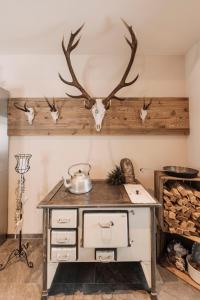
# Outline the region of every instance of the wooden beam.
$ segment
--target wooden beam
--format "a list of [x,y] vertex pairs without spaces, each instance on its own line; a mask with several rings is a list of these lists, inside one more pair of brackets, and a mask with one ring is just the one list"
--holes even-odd
[[[152,135],[156,134],[163,135],[170,135],[174,134],[189,135],[189,102],[187,98],[146,98],[147,103],[151,99],[153,100],[149,110],[147,118],[144,125],[139,117],[142,106],[145,98],[129,98],[122,102],[113,99],[110,109],[106,113],[103,123],[101,132],[96,132],[95,125],[91,112],[85,108],[83,100],[76,100],[68,98],[55,98],[56,104],[60,113],[60,117],[55,125],[50,114],[49,108],[44,98],[10,98],[8,105],[8,136],[55,135],[123,135],[146,134]],[[28,124],[25,114],[14,107],[14,102],[22,106],[26,101],[28,106],[33,107],[35,111],[35,118],[32,125]]]

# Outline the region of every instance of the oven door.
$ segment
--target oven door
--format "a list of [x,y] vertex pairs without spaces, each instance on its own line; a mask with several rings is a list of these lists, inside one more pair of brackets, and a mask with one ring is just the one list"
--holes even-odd
[[83,247],[88,248],[111,248],[126,247],[129,245],[128,226],[128,211],[101,211],[97,212],[89,211],[84,211],[83,214]]

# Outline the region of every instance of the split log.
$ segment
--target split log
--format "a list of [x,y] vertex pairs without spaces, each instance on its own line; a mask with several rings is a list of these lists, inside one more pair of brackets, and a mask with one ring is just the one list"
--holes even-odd
[[177,189],[178,188],[173,187],[171,190],[172,194],[173,192],[173,197],[174,195],[177,199],[181,199],[182,196],[181,195]]
[[187,228],[193,228],[195,225],[196,224],[192,221],[188,220],[187,224]]
[[180,199],[176,202],[181,206],[184,205],[188,205],[189,201],[188,198],[185,197]]
[[180,184],[178,183],[176,187],[179,193],[184,197],[188,196],[187,195],[187,192],[185,188],[186,187],[184,187]]
[[185,213],[186,212],[191,208],[187,208],[189,207],[183,205],[182,207],[182,211],[184,215]]
[[187,227],[187,221],[182,221],[180,225],[180,226],[182,229],[186,229]]
[[192,210],[187,210],[189,211],[185,212],[184,216],[188,219],[190,218],[192,212],[190,211]]
[[180,205],[179,205],[175,205],[176,210],[177,212],[183,209],[182,208]]
[[198,201],[196,200],[196,196],[192,195],[190,197],[189,195],[190,202],[195,205],[198,205]]
[[169,218],[175,220],[176,218],[176,214],[174,212],[170,211],[169,212]]
[[183,234],[184,230],[183,229],[178,227],[176,230],[176,233],[179,234]]
[[193,219],[196,220],[198,220],[200,217],[200,212],[192,212],[192,214],[191,214]]
[[169,232],[175,234],[176,232],[175,228],[171,227],[169,228]]
[[171,198],[172,196],[173,198],[173,193],[164,188],[163,191],[164,195],[165,195]]
[[182,215],[184,214],[177,214],[176,217],[177,220],[182,221],[188,221],[188,218],[184,216]]
[[200,199],[200,191],[195,190],[194,193],[195,196]]
[[168,227],[172,227],[177,228],[179,225],[179,220],[175,219],[176,220],[170,219],[167,217],[165,220],[165,222],[170,226]]
[[166,210],[164,210],[164,218],[167,218],[169,214],[170,213]]
[[173,206],[173,205],[170,200],[169,202],[168,200],[166,201],[165,199],[165,204],[169,207]]

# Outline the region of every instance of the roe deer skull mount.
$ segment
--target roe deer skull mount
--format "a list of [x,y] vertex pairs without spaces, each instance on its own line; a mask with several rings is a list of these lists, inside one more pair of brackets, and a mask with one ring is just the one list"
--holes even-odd
[[151,99],[147,105],[145,102],[145,100],[143,106],[140,111],[140,117],[142,121],[142,123],[144,123],[146,118],[147,117],[149,108],[152,102],[152,101]]
[[65,46],[64,39],[63,37],[62,44],[62,48],[67,64],[70,73],[73,81],[68,81],[63,78],[60,73],[58,75],[62,82],[70,86],[76,87],[80,91],[81,95],[73,95],[66,93],[69,97],[77,99],[85,99],[85,108],[91,110],[95,121],[97,131],[101,131],[101,126],[106,110],[110,109],[111,99],[113,99],[122,101],[126,98],[122,98],[115,95],[118,91],[125,87],[129,86],[135,83],[139,76],[138,74],[132,81],[126,82],[126,80],[132,66],[135,56],[137,48],[137,40],[132,27],[127,24],[124,20],[122,20],[129,32],[131,37],[131,41],[125,36],[126,43],[127,42],[131,49],[131,55],[130,59],[123,76],[118,84],[107,97],[103,99],[99,99],[91,97],[79,82],[75,74],[71,61],[71,53],[78,45],[80,40],[80,36],[75,42],[75,39],[80,32],[84,25],[81,26],[78,30],[71,34],[68,42],[67,49]]
[[45,97],[45,99],[50,109],[50,111],[52,118],[54,122],[55,123],[56,123],[59,117],[59,112],[57,108],[56,107],[54,97],[53,100],[53,104],[50,103],[48,99],[48,98]]
[[35,116],[34,109],[31,107],[27,107],[26,103],[25,102],[24,107],[19,106],[15,103],[14,102],[14,106],[18,109],[24,112],[27,117],[28,122],[31,126],[32,124]]

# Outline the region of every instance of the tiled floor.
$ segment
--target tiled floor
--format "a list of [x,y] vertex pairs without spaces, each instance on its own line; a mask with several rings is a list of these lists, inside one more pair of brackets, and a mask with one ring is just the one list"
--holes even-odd
[[[34,262],[34,269],[29,269],[23,262],[14,263],[4,270],[0,272],[0,300],[39,300],[41,294],[42,272],[42,244],[41,240],[32,240],[29,250],[29,258]],[[158,300],[200,300],[200,292],[185,283],[166,270],[158,266],[157,279],[158,293]],[[140,291],[136,292],[130,291],[123,291],[118,293],[108,294],[84,295],[82,293],[78,293],[75,295],[66,296],[62,295],[48,297],[51,300],[105,300],[148,300],[149,296],[144,292]],[[13,248],[16,247],[16,241],[9,240],[0,247],[0,260],[2,261]]]

